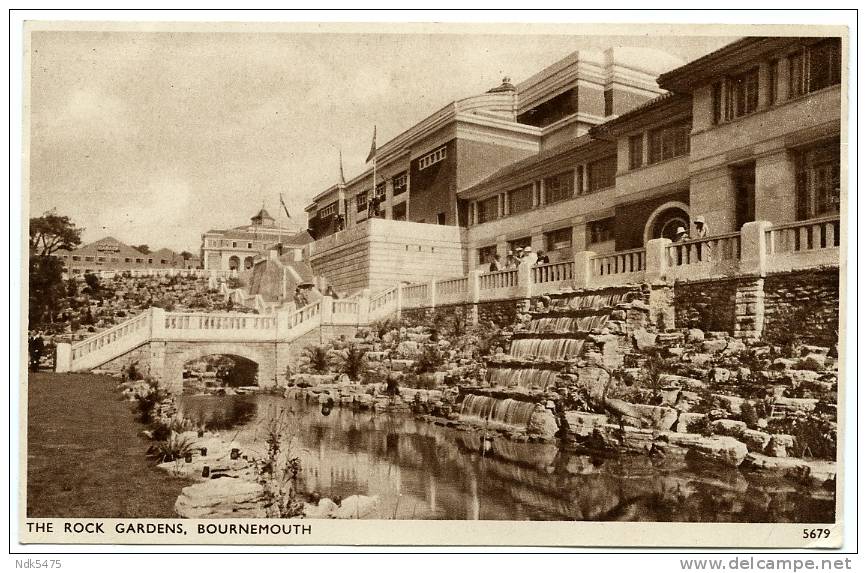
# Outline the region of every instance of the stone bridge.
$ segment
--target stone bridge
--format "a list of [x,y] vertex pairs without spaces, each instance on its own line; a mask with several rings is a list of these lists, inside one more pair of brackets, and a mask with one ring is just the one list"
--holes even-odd
[[364,296],[356,298],[336,300],[329,297],[292,312],[286,311],[269,314],[205,313],[181,313],[152,308],[135,317],[76,344],[57,344],[56,372],[96,370],[119,372],[133,364],[141,373],[151,375],[173,391],[181,390],[183,368],[187,362],[209,355],[240,356],[257,364],[259,387],[271,387],[281,382],[287,366],[296,364],[303,349],[310,344],[319,344],[340,336],[353,337],[359,328],[396,310],[392,300],[387,305]]

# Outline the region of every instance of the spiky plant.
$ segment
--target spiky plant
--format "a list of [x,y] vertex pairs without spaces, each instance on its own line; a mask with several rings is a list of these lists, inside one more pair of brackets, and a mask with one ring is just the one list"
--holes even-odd
[[306,366],[312,373],[323,374],[328,373],[330,367],[327,349],[323,346],[312,345],[305,348],[303,352],[303,357],[306,361]]

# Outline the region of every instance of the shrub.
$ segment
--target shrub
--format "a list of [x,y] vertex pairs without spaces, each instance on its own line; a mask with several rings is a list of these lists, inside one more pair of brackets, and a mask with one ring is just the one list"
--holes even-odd
[[710,437],[714,434],[712,422],[709,416],[704,416],[691,421],[686,426],[687,433],[693,433],[700,434],[705,437]]
[[147,424],[153,420],[153,411],[157,405],[169,397],[169,393],[159,385],[157,381],[150,379],[146,379],[147,384],[146,389],[135,394],[135,407],[138,413],[140,421]]
[[421,352],[415,364],[415,372],[420,373],[433,372],[444,363],[444,357],[442,353],[436,345],[426,344],[422,348]]
[[306,362],[306,368],[312,373],[321,374],[325,374],[329,372],[329,361],[327,349],[323,346],[312,345],[305,348],[302,353],[302,357]]
[[341,373],[345,373],[350,379],[356,381],[360,380],[367,368],[366,352],[353,343],[348,345],[341,355],[339,368]]
[[193,441],[186,437],[182,436],[173,430],[167,439],[158,443],[150,448],[148,453],[150,457],[157,460],[157,463],[162,463],[172,461],[183,458],[188,453],[193,452]]
[[276,518],[287,518],[303,516],[304,510],[303,501],[298,493],[297,478],[302,469],[301,459],[293,451],[294,441],[291,420],[286,409],[271,410],[265,424],[265,432],[267,451],[265,459],[257,465],[258,482],[264,487],[264,503],[267,517]]
[[767,431],[774,433],[791,434],[794,439],[794,456],[799,457],[809,457],[832,460],[836,459],[837,443],[837,437],[836,428],[834,424],[817,416],[788,416],[784,418],[773,418],[769,420]]

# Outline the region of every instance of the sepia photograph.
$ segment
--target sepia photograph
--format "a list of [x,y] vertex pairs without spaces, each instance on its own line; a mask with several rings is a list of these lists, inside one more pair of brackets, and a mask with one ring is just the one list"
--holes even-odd
[[[23,189],[22,322],[20,441],[19,523],[21,543],[306,543],[330,527],[315,543],[342,543],[341,526],[376,545],[448,544],[835,547],[841,545],[841,451],[847,226],[848,30],[841,26],[503,26],[432,24],[79,23],[30,20],[24,27]],[[572,524],[624,526],[622,535],[575,536]],[[436,538],[422,533],[446,520],[456,527]],[[461,531],[490,533],[464,540]]]

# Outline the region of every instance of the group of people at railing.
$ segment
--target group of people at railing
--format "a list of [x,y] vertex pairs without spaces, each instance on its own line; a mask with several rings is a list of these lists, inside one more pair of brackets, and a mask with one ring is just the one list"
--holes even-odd
[[550,260],[543,250],[533,251],[532,247],[527,246],[522,249],[515,251],[508,249],[505,262],[499,254],[494,254],[491,258],[488,268],[488,272],[497,272],[505,270],[517,269],[524,261],[529,262],[530,266],[549,264]]

